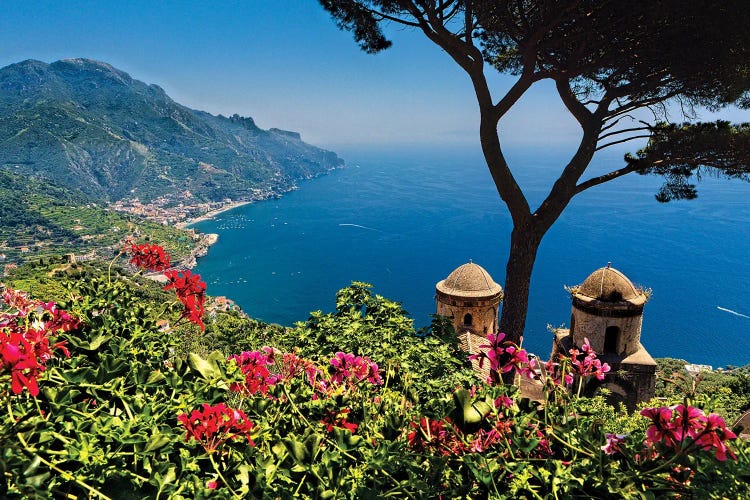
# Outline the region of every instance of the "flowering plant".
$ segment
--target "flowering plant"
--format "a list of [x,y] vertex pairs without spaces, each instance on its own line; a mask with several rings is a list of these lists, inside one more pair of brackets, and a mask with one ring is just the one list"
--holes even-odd
[[[741,498],[749,497],[750,446],[736,439],[720,417],[691,405],[651,408],[631,417],[605,404],[603,397],[583,398],[551,383],[539,388],[555,391],[556,399],[542,393],[539,402],[528,398],[516,386],[497,383],[478,384],[465,355],[446,349],[436,337],[417,335],[409,318],[392,301],[363,293],[341,293],[343,310],[333,314],[313,313],[307,323],[279,329],[233,314],[217,315],[193,349],[180,353],[185,337],[159,330],[156,319],[166,312],[157,293],[142,293],[149,283],[130,286],[127,277],[113,281],[105,277],[78,281],[61,308],[35,302],[13,291],[7,294],[1,332],[44,329],[64,336],[65,346],[48,334],[47,349],[43,339],[26,339],[39,364],[44,364],[44,379],[36,398],[15,397],[10,389],[0,394],[2,400],[0,497],[207,497],[316,498],[382,496],[421,498],[535,498],[683,496]],[[484,361],[498,373],[529,373],[526,352],[497,335],[488,339]],[[561,359],[565,372],[593,378],[604,372],[585,342],[574,366],[570,358]],[[49,358],[69,347],[70,357]],[[243,333],[221,337],[227,327]],[[3,360],[12,359],[15,351],[5,348]],[[72,313],[87,325],[77,328]],[[263,347],[272,338],[280,348]],[[1,377],[13,378],[4,365]],[[464,369],[467,377],[453,377]],[[366,301],[365,307],[349,307]]]
[[200,279],[200,275],[194,274],[189,270],[179,272],[175,270],[170,270],[164,273],[168,281],[163,290],[174,290],[178,299],[183,304],[183,311],[180,318],[185,318],[189,321],[196,324],[204,331],[205,327],[202,318],[205,311],[205,298],[206,284]]
[[3,292],[2,300],[10,308],[0,311],[0,380],[9,377],[13,394],[20,394],[24,388],[35,398],[39,393],[38,379],[44,371],[48,361],[54,357],[54,351],[58,350],[69,358],[70,354],[66,346],[66,341],[50,342],[50,338],[61,332],[65,332],[78,328],[81,323],[65,311],[60,309],[54,304],[31,299],[24,292],[8,289]]
[[251,432],[254,426],[242,410],[229,408],[223,403],[213,405],[203,404],[201,409],[195,409],[189,415],[185,413],[178,416],[178,420],[186,429],[186,441],[194,439],[202,445],[206,452],[215,452],[227,441],[235,439],[245,439],[250,446],[256,446],[251,437]]
[[123,251],[130,256],[130,263],[142,269],[154,272],[159,272],[167,270],[171,267],[170,258],[170,254],[165,251],[163,247],[157,244],[137,244],[131,241],[127,241]]
[[713,413],[706,415],[701,409],[683,404],[679,404],[672,407],[660,407],[646,408],[639,413],[652,421],[647,430],[644,445],[654,451],[658,449],[669,449],[675,454],[684,455],[695,449],[706,451],[714,451],[717,460],[724,461],[729,457],[736,459],[734,452],[726,446],[727,441],[738,439],[736,435],[727,428],[723,418]]
[[528,358],[528,353],[523,349],[509,342],[503,342],[506,334],[502,333],[489,333],[487,336],[488,344],[479,345],[480,353],[470,355],[469,359],[474,360],[478,360],[481,368],[486,360],[489,361],[490,376],[487,383],[501,383],[503,379],[498,375],[513,371],[522,376],[526,376],[529,378],[535,378],[537,374],[533,371],[537,360]]

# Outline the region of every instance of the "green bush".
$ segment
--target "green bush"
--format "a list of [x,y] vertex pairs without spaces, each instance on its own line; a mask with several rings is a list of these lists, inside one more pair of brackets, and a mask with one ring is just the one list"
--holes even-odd
[[[339,293],[336,313],[316,313],[293,329],[274,331],[281,350],[256,348],[235,357],[201,346],[202,334],[220,346],[219,332],[209,318],[204,335],[187,322],[180,327],[180,303],[156,301],[127,278],[102,276],[68,284],[68,301],[60,305],[82,324],[64,327],[36,305],[24,314],[17,305],[7,305],[0,316],[3,364],[0,373],[0,496],[8,498],[229,498],[243,496],[290,498],[470,497],[475,498],[653,498],[665,496],[693,496],[701,498],[741,498],[750,496],[750,458],[748,446],[709,422],[719,422],[686,400],[683,406],[691,412],[678,439],[666,435],[682,417],[680,410],[656,407],[644,411],[668,416],[660,428],[652,418],[626,414],[604,405],[603,399],[576,398],[552,379],[547,380],[545,402],[524,400],[515,386],[491,385],[478,380],[465,367],[465,358],[438,335],[418,335],[399,304],[371,294],[367,285],[356,283]],[[39,393],[35,398],[29,390],[15,391],[9,383],[18,355],[11,333],[47,330],[53,343],[65,341],[71,357],[64,356],[60,345],[39,373]],[[236,339],[245,331],[247,346],[269,333],[264,327],[244,330],[240,318],[232,318]],[[173,329],[158,328],[157,319],[169,318]],[[205,353],[187,352],[186,346],[200,347]]]

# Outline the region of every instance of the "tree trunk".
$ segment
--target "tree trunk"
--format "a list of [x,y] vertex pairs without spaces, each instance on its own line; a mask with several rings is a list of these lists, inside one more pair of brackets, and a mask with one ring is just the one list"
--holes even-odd
[[522,228],[514,227],[511,236],[511,243],[509,257],[506,269],[506,274],[503,305],[499,328],[506,336],[505,340],[512,341],[519,345],[524,331],[528,307],[529,292],[531,276],[542,235],[538,235],[534,230],[527,226]]

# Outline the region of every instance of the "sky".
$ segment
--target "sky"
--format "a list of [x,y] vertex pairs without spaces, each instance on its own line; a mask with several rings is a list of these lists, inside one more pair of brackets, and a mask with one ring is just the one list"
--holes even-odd
[[[446,54],[416,31],[393,26],[388,29],[394,47],[375,56],[361,52],[350,33],[340,31],[316,0],[168,0],[84,1],[0,0],[0,67],[30,58],[50,62],[65,58],[84,57],[107,62],[144,82],[158,84],[178,103],[215,114],[252,116],[261,128],[275,127],[301,132],[304,140],[316,145],[332,148],[343,147],[478,146],[478,111],[469,79]],[[548,83],[537,84],[501,123],[503,141],[515,145],[555,146],[574,142],[580,132]],[[497,95],[512,84],[512,77],[497,75],[490,80]],[[722,114],[736,121],[750,121],[749,112],[734,111]]]

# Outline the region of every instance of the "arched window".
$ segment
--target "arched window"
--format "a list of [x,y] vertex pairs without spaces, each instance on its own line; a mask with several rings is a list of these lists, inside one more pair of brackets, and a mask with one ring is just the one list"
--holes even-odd
[[464,325],[469,326],[473,325],[472,324],[472,319],[473,321],[472,315],[467,313],[464,317]]
[[619,327],[615,326],[610,326],[605,329],[604,349],[604,353],[616,353],[619,339],[620,331]]
[[575,317],[572,313],[571,315],[570,324],[570,334],[573,334],[575,330]]

